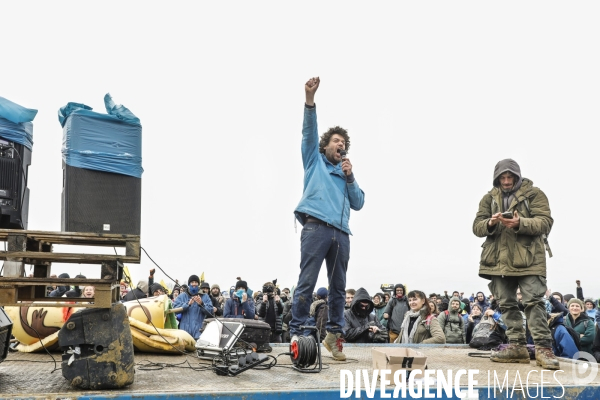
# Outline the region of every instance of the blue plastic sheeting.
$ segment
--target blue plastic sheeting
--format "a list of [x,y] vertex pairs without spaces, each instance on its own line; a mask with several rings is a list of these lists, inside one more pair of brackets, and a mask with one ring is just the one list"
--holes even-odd
[[30,122],[14,123],[4,118],[0,117],[0,137],[12,142],[24,145],[30,150],[32,150],[33,142],[33,124]]
[[5,98],[0,97],[0,137],[12,142],[24,145],[30,150],[32,150],[33,142],[33,126],[31,122],[37,114],[37,110],[23,107]]
[[5,98],[0,97],[0,117],[5,119],[16,124],[33,121],[38,111],[35,109],[29,109],[21,106]]
[[92,111],[92,108],[84,104],[70,103],[59,109],[59,121],[63,127],[63,140],[62,153],[64,162],[68,165],[80,168],[123,174],[140,178],[143,172],[142,164],[141,143],[142,128],[139,119],[126,108],[120,105],[115,105],[108,93],[104,99],[108,114],[102,114]]

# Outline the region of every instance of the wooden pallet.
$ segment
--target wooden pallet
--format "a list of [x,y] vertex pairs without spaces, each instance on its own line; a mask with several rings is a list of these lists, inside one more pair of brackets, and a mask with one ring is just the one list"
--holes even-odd
[[[140,236],[134,235],[35,231],[0,229],[0,241],[7,241],[7,251],[0,251],[0,260],[4,260],[4,277],[0,277],[0,306],[19,306],[24,302],[40,301],[49,302],[43,306],[63,307],[70,303],[81,301],[92,302],[85,307],[107,308],[119,300],[120,282],[122,275],[123,263],[131,263],[135,264],[140,262]],[[51,262],[90,264],[101,264],[101,279],[57,278],[50,278]],[[83,286],[94,285],[96,293],[94,299],[82,298],[46,297],[46,287],[51,285],[64,286],[68,285]],[[116,255],[77,253],[64,253],[54,252],[53,245],[69,245],[115,247],[125,248],[125,255]],[[24,277],[24,264],[33,264],[33,278]]]

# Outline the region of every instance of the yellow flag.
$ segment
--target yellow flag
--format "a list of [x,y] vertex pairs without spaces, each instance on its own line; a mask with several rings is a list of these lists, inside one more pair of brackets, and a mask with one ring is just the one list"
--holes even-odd
[[203,283],[205,279],[205,276],[203,271],[200,278],[200,283]]
[[169,294],[169,290],[166,284],[163,279],[161,279],[160,284],[165,290],[165,294]]
[[132,286],[134,285],[130,272],[127,266],[124,266],[123,269],[123,279],[127,281],[128,279]]

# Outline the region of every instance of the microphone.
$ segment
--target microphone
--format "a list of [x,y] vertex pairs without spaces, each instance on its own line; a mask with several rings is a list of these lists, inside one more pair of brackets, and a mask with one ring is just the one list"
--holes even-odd
[[344,158],[345,160],[347,153],[345,150],[340,149],[338,149],[338,152],[343,160]]

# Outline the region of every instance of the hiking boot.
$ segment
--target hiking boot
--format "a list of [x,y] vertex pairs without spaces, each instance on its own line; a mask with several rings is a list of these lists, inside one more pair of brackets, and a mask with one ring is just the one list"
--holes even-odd
[[544,369],[553,370],[559,370],[560,368],[559,362],[553,352],[551,348],[545,347],[536,347],[535,351],[536,359],[536,365],[540,366]]
[[497,351],[493,351],[489,359],[495,362],[506,363],[517,363],[530,364],[530,358],[529,353],[525,345],[512,344],[508,344],[507,348]]
[[338,361],[345,361],[346,357],[343,352],[343,344],[344,340],[341,333],[335,333],[327,332],[326,338],[321,342],[327,350],[331,352],[334,359]]

